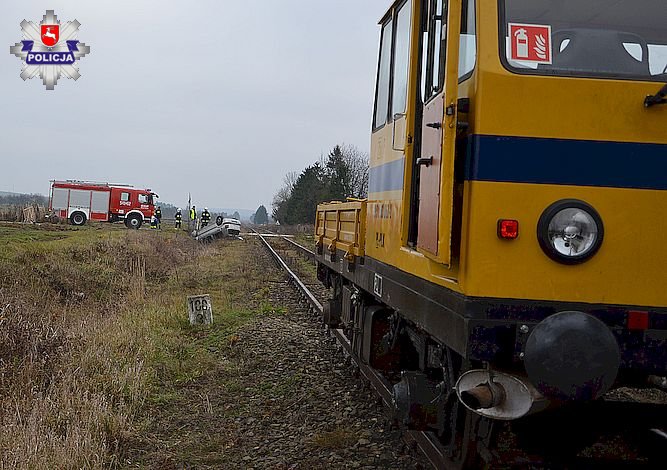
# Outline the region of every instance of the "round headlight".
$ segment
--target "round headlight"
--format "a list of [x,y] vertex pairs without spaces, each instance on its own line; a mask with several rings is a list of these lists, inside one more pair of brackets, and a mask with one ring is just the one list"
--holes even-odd
[[601,218],[595,209],[582,201],[576,200],[563,200],[555,203],[545,210],[539,220],[537,234],[540,245],[547,255],[551,258],[562,263],[571,264],[583,262],[593,256],[601,246],[604,231]]

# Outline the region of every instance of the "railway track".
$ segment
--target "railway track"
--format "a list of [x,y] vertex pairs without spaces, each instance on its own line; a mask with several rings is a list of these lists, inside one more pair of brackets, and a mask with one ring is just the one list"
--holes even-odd
[[[616,429],[627,434],[629,429],[642,449],[642,453],[650,458],[637,464],[628,461],[622,468],[654,468],[654,462],[662,460],[663,450],[667,440],[667,427],[664,404],[647,405],[638,403],[612,400],[593,406],[588,419],[597,422],[599,428]],[[299,292],[304,302],[308,302],[312,314],[322,315],[323,305],[272,245],[269,240],[279,240],[312,261],[316,259],[315,253],[291,239],[271,232],[269,238],[255,231],[258,237],[279,266],[287,273],[289,281]],[[341,329],[330,329],[329,332],[352,361],[361,375],[390,410],[394,408],[392,386],[386,379],[364,364],[357,361],[352,353],[352,346]],[[403,435],[407,444],[418,448],[435,468],[442,469],[461,468],[449,461],[447,452],[433,432],[406,431]],[[605,468],[610,462],[601,462],[594,456],[576,456],[565,463],[559,462],[565,468]],[[529,459],[529,465],[537,465],[529,468],[551,468],[542,456],[535,456]],[[553,442],[559,442],[559,432],[567,432],[567,427],[550,433]]]
[[[392,385],[372,369],[357,360],[352,353],[352,346],[341,329],[329,329],[330,333],[344,350],[346,355],[354,362],[359,372],[383,401],[384,405],[391,409],[394,407],[393,402]],[[442,469],[454,468],[446,457],[444,450],[433,433],[412,431],[407,431],[404,436],[407,445],[418,447],[428,460],[435,468]],[[283,270],[287,273],[289,281],[300,293],[302,299],[310,305],[310,309],[314,314],[321,315],[323,310],[323,305],[282,258],[263,234],[253,230],[279,266]],[[279,238],[287,242],[291,247],[297,250],[308,258],[315,260],[314,252],[286,237]]]

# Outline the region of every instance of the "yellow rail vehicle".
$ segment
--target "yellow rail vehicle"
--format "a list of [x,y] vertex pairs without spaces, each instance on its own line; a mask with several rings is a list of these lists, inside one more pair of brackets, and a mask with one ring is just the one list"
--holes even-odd
[[394,383],[395,403],[401,420],[410,427],[435,429],[452,455],[462,459],[457,416],[473,413],[489,420],[515,420],[553,403],[592,400],[621,385],[644,383],[650,375],[667,376],[667,246],[665,242],[667,193],[667,12],[661,0],[403,0],[395,2],[382,20],[371,150],[369,200],[319,205],[316,230],[320,279],[334,291],[326,312],[329,324],[343,328],[362,359]]

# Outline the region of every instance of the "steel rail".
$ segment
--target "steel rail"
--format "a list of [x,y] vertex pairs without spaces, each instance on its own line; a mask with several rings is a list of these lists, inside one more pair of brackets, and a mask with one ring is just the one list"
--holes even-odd
[[315,259],[316,255],[313,251],[303,246],[291,239],[286,237],[282,237],[282,239],[286,241],[306,255],[309,259]]
[[[387,407],[394,409],[392,388],[389,382],[372,368],[358,360],[353,353],[352,346],[342,329],[330,329],[329,331],[334,337],[349,357],[353,360],[359,371],[379,396]],[[442,447],[434,433],[417,431],[408,431],[404,433],[404,438],[408,444],[415,444],[436,469],[452,469],[456,468],[446,456]],[[323,311],[323,306],[314,296],[307,287],[289,267],[262,234],[252,229],[278,264],[288,275],[291,281],[299,290],[315,311],[321,315]],[[306,252],[310,252],[315,256],[310,250],[290,240],[292,244]]]
[[321,314],[323,310],[323,306],[315,297],[307,287],[289,267],[263,236],[257,232],[255,232],[262,241],[279,265],[288,275],[290,279],[302,293],[310,304],[314,308]]
[[[315,260],[316,256],[315,252],[298,243],[291,239],[291,235],[279,234],[273,231],[268,229],[263,229],[268,232],[269,232],[270,236],[280,238],[284,240],[303,253],[310,259]],[[259,234],[256,230],[251,228],[252,231],[259,235]]]

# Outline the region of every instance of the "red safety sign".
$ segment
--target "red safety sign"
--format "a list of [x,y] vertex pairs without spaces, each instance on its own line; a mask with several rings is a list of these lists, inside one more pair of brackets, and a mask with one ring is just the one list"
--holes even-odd
[[510,59],[514,61],[519,61],[530,62],[538,64],[552,64],[551,26],[547,25],[539,25],[510,23],[509,28],[511,48],[511,54]]

